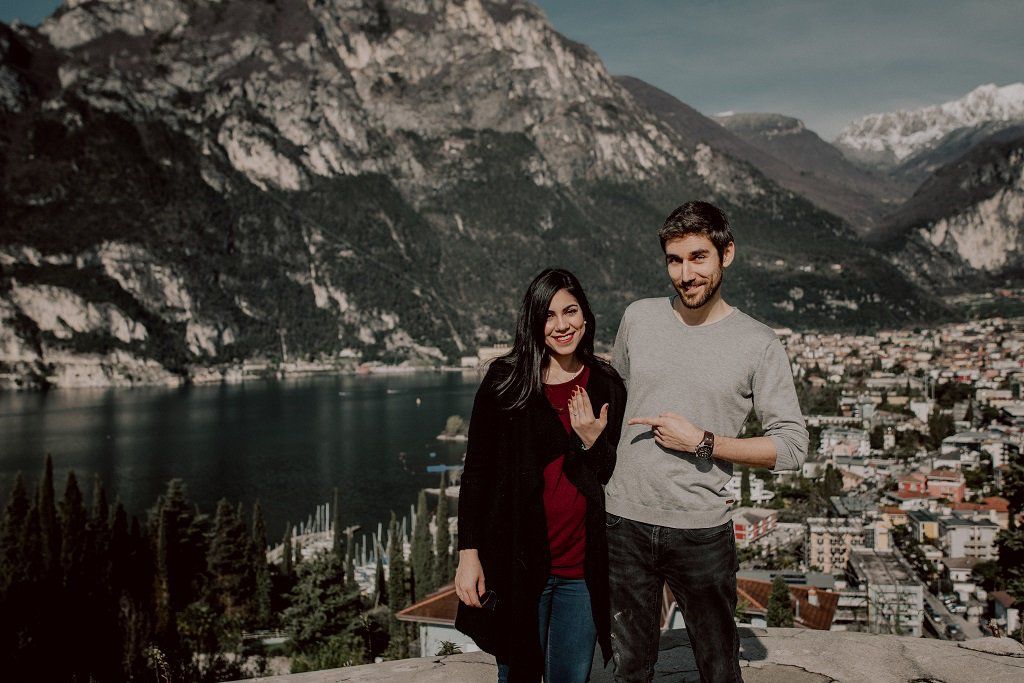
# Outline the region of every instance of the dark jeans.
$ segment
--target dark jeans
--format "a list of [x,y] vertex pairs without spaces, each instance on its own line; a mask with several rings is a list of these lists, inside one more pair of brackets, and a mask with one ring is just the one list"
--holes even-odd
[[[589,593],[584,579],[569,579],[551,575],[548,580],[538,602],[538,624],[541,645],[544,651],[544,681],[548,683],[584,683],[588,680],[594,655],[597,634],[592,613]],[[509,678],[509,667],[504,662],[498,661],[498,682],[505,683]]]
[[610,571],[611,633],[616,682],[646,682],[652,680],[658,655],[663,584],[667,583],[681,609],[702,683],[742,683],[739,661],[739,638],[735,624],[737,555],[732,523],[705,529],[678,529],[647,524],[608,514],[606,518]]

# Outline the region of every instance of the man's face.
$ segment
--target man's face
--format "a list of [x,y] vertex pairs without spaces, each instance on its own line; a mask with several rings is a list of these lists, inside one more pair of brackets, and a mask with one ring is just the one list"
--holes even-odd
[[665,256],[669,276],[684,306],[691,309],[699,309],[712,299],[721,286],[724,269],[731,264],[734,254],[734,244],[730,242],[725,248],[722,259],[719,259],[718,252],[709,238],[700,234],[691,234],[684,237],[671,240],[665,243]]

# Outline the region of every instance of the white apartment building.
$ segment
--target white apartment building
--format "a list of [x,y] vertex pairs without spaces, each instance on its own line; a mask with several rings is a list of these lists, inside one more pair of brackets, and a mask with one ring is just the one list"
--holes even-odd
[[839,518],[810,518],[806,520],[805,545],[805,561],[808,567],[827,573],[841,572],[845,570],[852,547],[864,546],[868,532],[860,520],[841,517]]

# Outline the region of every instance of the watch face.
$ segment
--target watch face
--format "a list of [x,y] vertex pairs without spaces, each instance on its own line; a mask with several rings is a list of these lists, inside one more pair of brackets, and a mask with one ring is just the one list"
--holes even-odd
[[695,454],[697,457],[706,459],[711,457],[712,455],[713,448],[705,444],[701,444],[696,448]]

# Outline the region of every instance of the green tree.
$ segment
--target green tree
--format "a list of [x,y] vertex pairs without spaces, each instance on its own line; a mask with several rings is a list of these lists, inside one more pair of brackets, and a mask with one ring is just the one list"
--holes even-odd
[[435,539],[435,560],[434,583],[436,587],[446,586],[453,578],[452,556],[450,550],[451,540],[448,521],[447,478],[447,473],[442,471],[439,498],[436,510],[436,521],[437,531]]
[[767,626],[772,627],[792,627],[794,623],[794,611],[788,586],[780,573],[774,578],[767,608]]
[[250,537],[243,520],[225,498],[218,502],[208,556],[208,563],[210,596],[207,602],[216,605],[220,613],[240,622],[249,611],[249,605],[256,588],[255,574],[253,568]]
[[395,615],[409,605],[406,572],[406,564],[404,556],[403,541],[395,513],[392,512],[389,526],[388,563],[388,603],[391,613],[389,624],[390,641],[388,653],[389,658],[396,659],[404,659],[409,657],[409,634],[405,623],[398,620]]
[[416,517],[411,545],[410,561],[413,584],[413,601],[420,600],[435,590],[434,580],[434,568],[435,560],[433,550],[433,541],[429,527],[429,514],[425,491],[421,490],[419,494]]
[[292,540],[292,528],[290,524],[287,524],[285,533],[283,538],[281,572],[285,577],[292,576],[292,563],[293,559]]
[[271,604],[272,600],[272,583],[266,553],[268,544],[266,527],[260,504],[258,500],[253,505],[253,529],[250,549],[252,569],[255,580],[255,593],[253,597],[251,620],[255,627],[266,627],[270,625],[273,617]]
[[821,483],[822,496],[827,500],[830,496],[836,496],[841,494],[843,490],[843,483],[842,472],[836,468],[831,464],[827,464]]
[[943,439],[954,433],[954,422],[952,416],[946,413],[936,406],[929,415],[928,422],[928,444],[930,449],[936,449],[940,447]]
[[345,581],[346,585],[357,590],[354,571],[354,541],[352,528],[346,528],[345,558]]
[[[314,663],[336,666],[364,663],[380,651],[372,652],[365,648],[366,642],[362,637],[362,629],[368,625],[363,618],[366,608],[358,592],[344,590],[342,579],[344,571],[342,564],[333,552],[322,552],[297,568],[297,582],[291,593],[291,605],[284,612],[282,619],[296,653],[305,659],[307,665]],[[305,668],[301,665],[294,670]]]
[[378,543],[376,554],[375,585],[374,597],[373,602],[374,606],[387,605],[389,601],[388,596],[388,586],[384,569],[383,558],[383,550]]
[[751,494],[750,469],[746,466],[741,466],[741,480],[740,484],[741,492],[741,506],[751,506]]
[[60,527],[61,543],[60,564],[65,586],[74,590],[82,590],[86,569],[86,557],[87,541],[86,530],[87,518],[82,495],[77,483],[77,479],[73,471],[69,473],[64,495],[60,508]]
[[37,503],[44,572],[51,577],[59,576],[61,542],[55,501],[53,467],[52,456],[47,454],[45,460],[44,473],[39,485],[37,496]]
[[177,626],[179,613],[202,597],[208,572],[208,520],[187,497],[184,483],[178,479],[173,479],[150,513],[151,537],[155,536],[155,580],[156,628],[158,644],[167,657],[176,662],[184,661],[185,653],[181,652]]
[[1004,476],[1003,495],[1009,502],[1009,521],[1008,528],[1000,532],[997,538],[999,557],[998,561],[1001,572],[1001,578],[1008,592],[1016,596],[1024,596],[1024,529],[1017,524],[1017,518],[1024,510],[1024,456],[1018,454],[1011,457],[1007,464],[1008,468]]
[[332,524],[332,548],[337,557],[342,558],[344,554],[342,539],[342,523],[340,501],[340,495],[338,487],[334,487],[333,494],[333,505],[332,509],[333,513]]
[[[16,476],[14,485],[7,501],[0,527],[0,601],[10,585],[17,582],[24,559],[24,552],[22,543],[30,508],[29,500],[20,471]],[[0,614],[0,620],[4,615]]]

